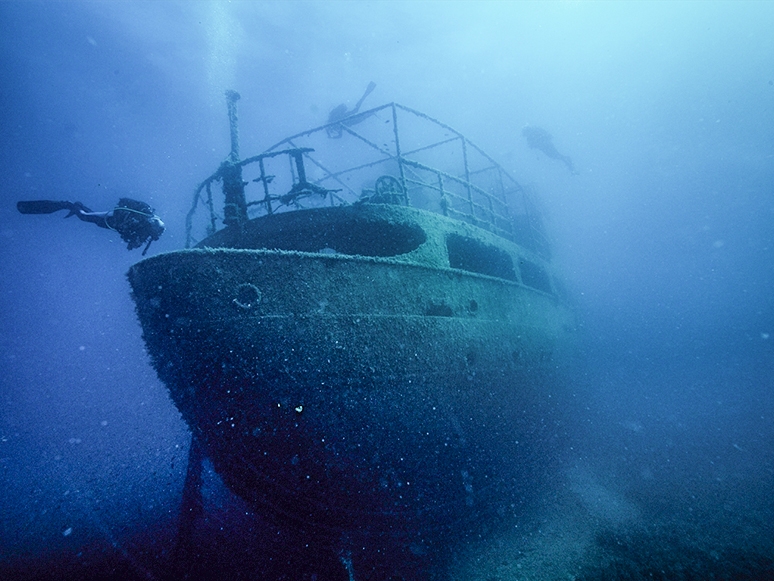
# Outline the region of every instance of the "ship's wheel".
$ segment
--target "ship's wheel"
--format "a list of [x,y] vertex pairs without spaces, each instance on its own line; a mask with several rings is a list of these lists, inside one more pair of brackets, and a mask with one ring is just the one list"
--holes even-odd
[[375,194],[370,200],[375,203],[385,203],[401,205],[406,205],[407,201],[405,191],[400,181],[394,177],[389,175],[384,175],[377,178],[375,185]]

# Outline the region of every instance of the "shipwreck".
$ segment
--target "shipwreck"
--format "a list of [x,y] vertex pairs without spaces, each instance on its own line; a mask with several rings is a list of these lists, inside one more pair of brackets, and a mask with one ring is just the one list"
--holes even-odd
[[526,190],[489,156],[456,130],[418,111],[391,103],[297,134],[252,157],[240,158],[236,103],[239,96],[230,91],[231,155],[197,187],[188,221],[187,248],[147,258],[132,267],[128,275],[151,362],[193,434],[195,444],[231,490],[263,514],[328,548],[344,579],[358,577],[360,553],[387,555],[394,544],[398,561],[422,560],[448,531],[474,526],[486,514],[509,509],[514,489],[529,476],[556,429],[552,422],[559,367],[572,340],[575,321],[560,279],[551,262],[550,244],[540,216]]

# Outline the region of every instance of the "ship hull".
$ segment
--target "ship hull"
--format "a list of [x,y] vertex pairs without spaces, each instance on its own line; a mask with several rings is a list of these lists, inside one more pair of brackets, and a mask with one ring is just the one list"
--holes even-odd
[[155,367],[181,413],[228,486],[262,512],[311,533],[335,537],[343,531],[372,530],[376,535],[407,529],[420,536],[482,514],[513,501],[509,494],[543,464],[556,436],[558,419],[554,411],[557,365],[572,316],[553,296],[493,277],[384,259],[274,250],[194,249],[161,255],[134,265],[129,274],[146,343]]

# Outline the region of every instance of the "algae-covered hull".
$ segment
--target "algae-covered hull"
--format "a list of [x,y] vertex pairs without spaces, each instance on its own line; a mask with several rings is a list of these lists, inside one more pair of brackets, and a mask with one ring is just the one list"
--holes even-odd
[[[378,530],[414,522],[420,527],[442,526],[498,502],[509,502],[502,490],[528,475],[541,445],[547,445],[555,429],[551,410],[554,369],[572,317],[555,297],[517,282],[419,262],[424,251],[427,263],[452,230],[437,228],[439,221],[456,222],[414,210],[383,208],[363,212],[392,212],[390,223],[396,224],[395,211],[430,234],[409,259],[280,250],[216,248],[184,250],[143,260],[128,273],[145,339],[155,367],[176,404],[228,485],[256,507],[310,530],[354,530],[367,525]],[[336,216],[336,208],[305,216]],[[349,209],[342,215],[363,216],[361,212]]]

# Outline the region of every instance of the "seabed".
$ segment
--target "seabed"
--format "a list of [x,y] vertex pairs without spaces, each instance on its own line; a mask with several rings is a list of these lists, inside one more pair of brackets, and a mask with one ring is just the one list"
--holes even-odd
[[[751,513],[748,507],[737,514],[728,504],[718,511],[717,499],[709,495],[702,501],[695,498],[676,500],[657,496],[642,503],[628,498],[611,482],[613,478],[601,478],[587,466],[577,465],[565,470],[563,483],[540,500],[532,515],[510,529],[471,546],[450,565],[450,581],[703,581],[710,580],[761,581],[774,579],[774,539],[762,540],[761,530],[769,526],[764,511]],[[737,497],[735,504],[745,506],[747,502]]]

